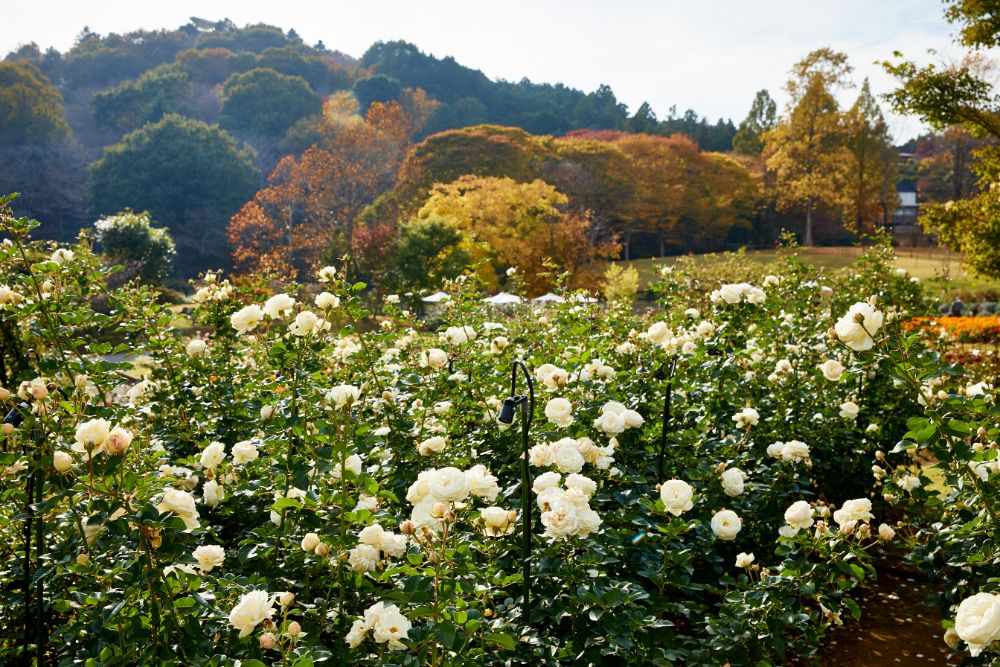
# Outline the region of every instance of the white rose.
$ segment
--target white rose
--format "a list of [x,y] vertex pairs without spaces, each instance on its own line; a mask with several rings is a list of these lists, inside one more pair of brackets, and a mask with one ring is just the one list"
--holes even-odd
[[884,541],[888,541],[892,540],[895,536],[895,531],[890,525],[883,523],[879,525],[878,533],[880,538]]
[[559,427],[568,427],[573,423],[574,419],[572,415],[572,405],[567,399],[559,397],[549,400],[546,405],[544,412],[549,421]]
[[318,534],[311,532],[305,535],[302,540],[300,545],[303,550],[309,552],[313,551],[321,542]]
[[806,443],[796,440],[792,440],[782,444],[780,456],[782,460],[793,462],[806,461],[810,458],[810,448]]
[[978,656],[980,652],[994,641],[1000,638],[1000,596],[988,593],[978,593],[961,601],[956,614],[955,623],[955,630],[961,639],[968,644],[970,653],[973,657]]
[[109,422],[104,419],[94,419],[82,423],[77,426],[75,434],[75,442],[71,450],[83,453],[89,452],[92,456],[98,454],[104,450],[106,442],[110,434],[111,427]]
[[742,553],[742,552],[737,555],[735,565],[739,568],[749,568],[755,560],[755,557],[753,553]]
[[840,404],[840,416],[845,419],[854,419],[858,416],[860,408],[854,401],[848,401]]
[[731,510],[721,510],[712,516],[711,527],[713,532],[720,540],[730,541],[734,539],[740,531],[742,526],[742,520],[736,513]]
[[464,472],[467,481],[469,485],[471,495],[485,499],[489,501],[494,501],[499,494],[500,490],[497,479],[484,465],[480,464],[472,467]]
[[660,493],[660,497],[665,507],[665,510],[675,516],[679,516],[684,512],[692,509],[693,505],[692,499],[694,491],[693,487],[684,481],[676,479],[672,479],[661,484]]
[[297,315],[294,321],[289,327],[289,332],[297,336],[305,336],[311,333],[316,329],[319,319],[312,311],[304,310]]
[[440,349],[436,348],[431,348],[424,352],[423,356],[424,365],[433,368],[444,368],[448,363],[448,357],[447,353]]
[[882,313],[866,302],[859,302],[851,306],[848,311],[835,325],[834,329],[839,339],[855,351],[865,351],[870,349],[875,345],[872,336],[876,334],[883,324],[884,318]]
[[537,495],[551,488],[555,488],[561,483],[561,475],[555,472],[549,471],[538,476],[533,480],[532,491]]
[[446,438],[442,436],[433,436],[418,443],[418,453],[424,456],[429,456],[433,453],[440,453],[446,448],[447,442]]
[[759,422],[759,414],[754,408],[744,408],[738,413],[732,416],[732,420],[736,423],[737,428],[745,429],[758,424]]
[[606,412],[594,421],[594,426],[608,435],[616,435],[620,434],[625,430],[626,426],[624,418],[622,414],[614,412]]
[[379,562],[379,553],[377,548],[368,544],[360,544],[349,551],[348,562],[353,571],[358,573],[371,572],[377,569]]
[[345,639],[350,648],[356,648],[362,643],[366,636],[369,629],[363,620],[359,619],[353,622],[353,624]]
[[446,467],[434,471],[428,481],[428,493],[440,502],[453,502],[466,499],[470,492],[470,486],[462,470],[452,467]]
[[191,555],[198,561],[201,572],[209,572],[214,568],[222,565],[225,559],[225,551],[222,546],[214,545],[203,545],[196,548]]
[[847,523],[862,521],[867,521],[873,518],[871,511],[871,501],[867,499],[855,499],[845,501],[841,508],[837,510],[833,513],[834,520],[837,524],[842,526]]
[[210,470],[215,468],[225,459],[225,447],[223,443],[217,442],[213,442],[203,450],[200,460],[202,467]]
[[839,380],[845,371],[843,364],[837,360],[829,359],[819,366],[819,368],[826,379],[835,382]]
[[401,641],[408,638],[408,633],[412,626],[409,620],[400,613],[395,604],[384,607],[382,613],[378,615],[372,627],[373,638],[378,643],[386,643],[391,650],[400,650],[406,647]]
[[576,440],[572,438],[564,438],[551,445],[552,459],[552,463],[561,473],[580,473],[585,462],[583,455],[580,452]]
[[285,293],[281,293],[271,297],[265,301],[263,308],[264,313],[269,317],[273,319],[277,319],[283,316],[293,309],[296,303],[294,299]]
[[231,453],[234,464],[243,465],[257,459],[259,455],[258,449],[252,441],[241,441],[232,446]]
[[384,529],[378,524],[372,524],[362,529],[358,535],[358,539],[360,543],[380,548],[380,547],[385,535]]
[[324,291],[317,295],[314,300],[315,305],[319,308],[325,310],[338,307],[340,303],[339,297],[328,292]]
[[565,494],[555,498],[548,503],[549,509],[541,513],[541,521],[545,529],[545,536],[560,539],[575,535],[580,527],[578,508],[570,499],[565,498]]
[[245,637],[251,633],[258,624],[271,617],[275,611],[273,605],[275,596],[269,596],[267,592],[262,590],[254,590],[242,596],[239,602],[230,612],[229,621],[234,628],[240,631],[239,637]]
[[911,475],[906,475],[899,480],[898,484],[904,491],[911,492],[921,486],[921,482],[918,476]]
[[105,445],[105,450],[108,454],[115,455],[122,454],[130,445],[133,439],[132,432],[119,426],[115,426],[109,433]]
[[257,304],[252,304],[241,309],[231,316],[231,325],[240,333],[245,333],[254,330],[262,320],[264,316],[264,312]]
[[653,344],[661,344],[668,339],[673,337],[673,333],[664,322],[657,322],[650,326],[645,335],[646,339]]
[[442,335],[443,339],[454,345],[463,345],[476,338],[478,333],[471,327],[463,326],[461,327],[449,327]]
[[738,468],[728,468],[721,474],[721,481],[724,492],[728,495],[733,497],[741,495],[744,491],[745,473]]
[[224,490],[216,480],[209,480],[204,483],[202,494],[202,499],[204,504],[211,508],[216,507],[224,498]]
[[724,284],[719,289],[719,295],[723,301],[729,304],[735,304],[740,302],[746,290],[749,286],[745,284]]
[[595,481],[582,475],[573,473],[567,476],[565,485],[567,489],[576,489],[589,499],[593,496],[597,489],[597,485]]
[[205,340],[200,338],[194,338],[186,345],[186,354],[193,358],[200,357],[204,355],[207,349],[207,344]]
[[63,451],[56,451],[53,455],[53,466],[56,471],[63,474],[71,468],[73,461],[72,457],[67,453]]
[[484,508],[479,512],[488,534],[495,536],[505,534],[512,523],[511,518],[511,512],[501,507],[492,506]]
[[338,385],[330,390],[326,395],[327,401],[334,403],[336,408],[340,409],[349,408],[360,398],[360,389],[351,385]]
[[813,516],[813,510],[807,501],[800,500],[788,507],[784,514],[785,522],[792,528],[798,530],[810,528],[814,523]]
[[187,530],[192,530],[200,527],[199,518],[199,514],[196,507],[194,498],[190,494],[185,491],[169,488],[164,491],[160,504],[156,504],[156,509],[161,513],[171,512],[183,520]]

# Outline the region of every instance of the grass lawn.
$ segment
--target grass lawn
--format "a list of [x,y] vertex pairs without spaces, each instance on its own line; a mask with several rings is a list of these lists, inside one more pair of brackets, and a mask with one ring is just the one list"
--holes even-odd
[[[897,248],[897,266],[944,292],[951,294],[956,292],[977,294],[988,291],[1000,291],[1000,282],[978,278],[964,270],[959,256],[942,249],[911,249]],[[859,247],[816,247],[802,250],[800,257],[806,262],[828,270],[835,271],[851,265],[862,252]],[[657,266],[674,264],[678,257],[640,259],[620,263],[633,265],[640,273],[640,287],[644,287],[655,278]],[[777,253],[773,250],[754,250],[747,252],[747,257],[762,264],[768,264],[776,261]],[[721,255],[717,254],[695,255],[699,262],[708,264],[720,261]]]

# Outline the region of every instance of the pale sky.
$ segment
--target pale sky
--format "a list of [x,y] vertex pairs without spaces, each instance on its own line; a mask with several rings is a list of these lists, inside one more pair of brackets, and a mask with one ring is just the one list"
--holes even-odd
[[[766,87],[781,105],[785,99],[781,89],[792,64],[814,48],[829,46],[849,54],[858,84],[867,75],[876,94],[892,90],[893,82],[874,62],[889,58],[895,49],[919,60],[928,60],[927,49],[937,49],[937,60],[962,54],[950,41],[954,28],[944,21],[941,0],[602,0],[512,0],[485,2],[474,0],[377,0],[312,2],[297,0],[146,1],[142,0],[29,0],[6,3],[0,28],[0,56],[29,41],[65,52],[85,25],[97,33],[180,27],[192,16],[213,20],[229,17],[235,24],[264,23],[297,31],[310,45],[322,39],[326,46],[359,58],[374,41],[404,39],[439,57],[451,55],[461,64],[482,70],[488,77],[564,84],[590,92],[605,82],[633,112],[645,99],[662,119],[674,104],[680,113],[689,107],[712,120],[727,116],[737,123],[746,115],[756,91]],[[889,116],[890,128],[897,139],[907,138],[921,129],[914,120]],[[840,98],[849,105],[856,91],[846,91]]]

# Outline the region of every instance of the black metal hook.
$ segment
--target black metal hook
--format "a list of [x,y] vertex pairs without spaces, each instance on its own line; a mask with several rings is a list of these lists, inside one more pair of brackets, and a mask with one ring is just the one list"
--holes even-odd
[[[520,405],[522,414],[522,436],[523,452],[521,490],[522,530],[523,539],[522,548],[522,567],[523,591],[522,622],[527,626],[530,622],[530,566],[531,544],[531,479],[529,459],[529,433],[535,409],[535,397],[533,381],[523,361],[517,359],[512,365],[510,396],[503,401],[498,420],[506,424],[513,424],[516,408]],[[524,375],[528,388],[528,396],[517,394],[517,376],[519,368]]]

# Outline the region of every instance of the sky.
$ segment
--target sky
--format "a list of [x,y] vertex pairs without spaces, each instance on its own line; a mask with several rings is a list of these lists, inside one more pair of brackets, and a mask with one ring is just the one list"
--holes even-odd
[[[952,44],[953,27],[944,21],[941,0],[637,0],[370,0],[340,1],[178,0],[151,2],[144,0],[31,0],[8,3],[0,27],[0,55],[30,41],[65,52],[85,25],[97,33],[180,27],[192,16],[213,20],[228,18],[238,25],[264,23],[294,30],[310,45],[322,40],[327,47],[359,58],[374,41],[406,40],[439,57],[449,56],[494,78],[564,84],[590,92],[605,82],[633,112],[645,100],[662,119],[674,104],[680,113],[689,108],[710,119],[731,118],[737,123],[746,116],[756,91],[766,87],[781,106],[786,101],[782,89],[791,65],[813,49],[826,46],[848,53],[857,83],[867,76],[876,95],[890,91],[894,83],[877,64],[898,50],[918,61],[950,59],[963,52]],[[899,142],[922,130],[915,120],[887,114],[890,130]],[[840,93],[843,104],[851,104],[857,88]]]

